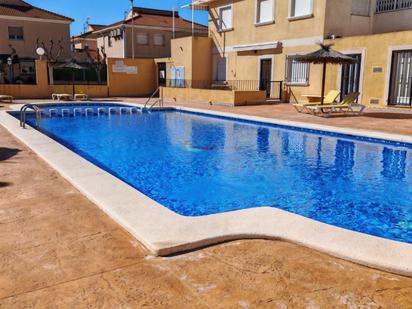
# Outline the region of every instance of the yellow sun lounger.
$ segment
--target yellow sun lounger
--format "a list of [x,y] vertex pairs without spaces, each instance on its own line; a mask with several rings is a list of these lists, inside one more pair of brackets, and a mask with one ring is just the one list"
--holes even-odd
[[313,106],[308,106],[307,109],[313,114],[319,116],[325,116],[327,117],[334,113],[354,113],[357,115],[361,115],[366,107],[363,105],[356,102],[360,94],[361,93],[355,92],[347,95],[343,101],[337,104],[333,104],[321,105],[320,104]]
[[[298,112],[301,113],[306,113],[311,112],[307,107],[311,106],[315,106],[319,105],[319,102],[315,103],[311,102],[313,103],[297,103],[293,104],[293,105]],[[325,96],[324,103],[324,104],[328,105],[331,104],[335,103],[335,102],[338,97],[340,93],[340,91],[336,90],[332,90]]]
[[11,96],[7,95],[0,95],[0,101],[10,101],[8,102],[13,103],[13,99],[15,99]]

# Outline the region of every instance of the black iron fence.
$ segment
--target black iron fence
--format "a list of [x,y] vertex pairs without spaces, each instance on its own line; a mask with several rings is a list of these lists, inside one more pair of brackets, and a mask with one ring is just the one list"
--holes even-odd
[[238,80],[216,81],[195,80],[177,79],[166,80],[166,87],[177,88],[209,89],[210,90],[225,90],[248,91],[266,91],[267,97],[270,98],[280,100],[282,99],[283,87],[283,81],[270,81],[264,82],[256,80]]
[[91,64],[87,63],[79,63],[80,66],[84,67],[84,69],[79,69],[73,70],[69,68],[58,68],[59,64],[55,64],[53,67],[53,74],[51,79],[53,84],[60,85],[73,84],[73,73],[74,75],[74,80],[75,84],[82,85],[107,85],[107,66],[103,65],[98,69],[94,68]]

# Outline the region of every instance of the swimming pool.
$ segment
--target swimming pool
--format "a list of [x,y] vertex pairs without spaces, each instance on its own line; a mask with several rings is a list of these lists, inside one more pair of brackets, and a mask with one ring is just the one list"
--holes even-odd
[[[151,113],[141,113],[137,111],[107,114],[108,108],[115,107],[106,103],[107,111],[97,115],[97,106],[89,105],[94,111],[93,115],[78,114],[73,118],[73,111],[43,119],[41,131],[63,144],[90,161],[111,173],[166,207],[183,216],[202,216],[261,206],[275,207],[319,221],[340,227],[389,239],[412,243],[412,145],[394,143],[260,123],[230,119],[174,110],[155,111]],[[29,123],[34,124],[34,118],[28,117]],[[75,106],[65,106],[64,108],[73,110]]]

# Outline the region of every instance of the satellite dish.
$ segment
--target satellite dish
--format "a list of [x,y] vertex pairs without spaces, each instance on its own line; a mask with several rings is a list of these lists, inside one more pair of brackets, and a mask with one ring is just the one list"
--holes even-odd
[[46,53],[45,52],[44,48],[40,47],[36,49],[36,51],[37,55],[42,56]]

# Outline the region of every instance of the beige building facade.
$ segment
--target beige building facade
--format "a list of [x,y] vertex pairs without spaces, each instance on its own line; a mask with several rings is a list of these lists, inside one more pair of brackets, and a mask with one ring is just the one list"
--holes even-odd
[[79,35],[72,37],[71,42],[72,46],[72,50],[76,58],[80,61],[87,59],[87,55],[85,55],[86,49],[91,57],[96,58],[99,52],[98,47],[97,41],[98,35],[95,33],[98,31],[105,28],[107,26],[102,25],[88,24],[87,31]]
[[208,32],[207,27],[181,18],[177,12],[162,10],[142,8],[134,8],[127,19],[115,23],[95,32],[97,36],[97,49],[104,48],[108,57],[127,58],[153,58],[170,57],[171,43],[171,39],[188,36],[207,36]]
[[71,57],[70,34],[70,25],[73,21],[73,19],[36,7],[20,0],[4,0],[0,2],[0,83],[35,83],[35,65],[34,60],[39,58],[36,52],[38,46],[44,46],[47,51],[50,51],[52,41],[55,43],[52,52],[54,56],[60,55],[59,60],[65,60]]
[[61,45],[63,49],[62,55],[67,58],[70,57],[70,25],[74,20],[30,5],[23,1],[8,1],[4,4],[0,1],[0,54],[6,55],[11,53],[10,44],[16,51],[17,55],[21,58],[39,58],[36,53],[37,41],[44,42],[47,46],[52,39],[55,42],[61,41]]
[[[209,11],[209,37],[211,41],[212,66],[210,76],[212,83],[225,83],[249,90],[251,84],[255,84],[255,90],[265,91],[268,97],[279,97],[279,83],[282,82],[282,100],[291,101],[295,100],[300,101],[305,100],[305,95],[319,95],[321,86],[321,69],[319,65],[304,64],[294,61],[293,56],[310,52],[319,48],[317,43],[336,43],[351,37],[362,37],[362,40],[370,40],[376,44],[365,43],[365,48],[359,48],[359,39],[346,40],[349,42],[358,42],[351,48],[345,45],[345,52],[359,58],[357,66],[343,68],[336,65],[330,69],[334,80],[328,79],[329,85],[345,94],[352,91],[366,91],[367,86],[363,87],[361,83],[362,78],[369,78],[364,70],[366,58],[381,52],[386,55],[389,43],[379,44],[375,35],[392,32],[401,33],[397,35],[397,41],[402,40],[403,30],[412,29],[412,2],[391,0],[237,0],[200,0],[195,2],[194,9]],[[412,70],[406,71],[405,66],[398,69],[397,75],[404,74],[410,75],[411,83],[402,83],[404,98],[410,90],[412,85]],[[179,49],[172,49],[171,67],[184,66],[179,61]],[[184,68],[184,79],[190,79],[196,74],[190,72],[193,68]],[[383,94],[377,105],[397,105],[388,103],[391,99],[385,99]],[[384,74],[391,75],[391,69],[385,67]],[[400,61],[412,61],[407,54]],[[390,40],[391,34],[385,35],[380,39]],[[371,99],[368,95],[364,103],[369,104]],[[339,49],[342,44],[338,44],[335,48]],[[381,88],[387,87],[382,83]],[[405,41],[410,38],[405,36]]]

